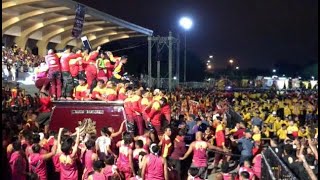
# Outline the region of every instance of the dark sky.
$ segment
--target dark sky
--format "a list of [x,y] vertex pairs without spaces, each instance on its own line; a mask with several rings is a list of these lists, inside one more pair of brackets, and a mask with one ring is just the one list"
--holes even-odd
[[318,0],[312,0],[235,0],[195,0],[191,1],[175,0],[119,0],[115,1],[99,0],[77,0],[77,1],[114,16],[150,29],[154,31],[154,35],[159,35],[166,36],[170,30],[175,33],[183,32],[178,23],[180,17],[187,15],[193,19],[194,25],[187,35],[187,41],[188,49],[204,60],[213,53],[216,67],[225,67],[228,59],[233,58],[241,68],[255,67],[259,68],[272,68],[276,62],[286,62],[292,64],[304,65],[313,61],[318,61]]

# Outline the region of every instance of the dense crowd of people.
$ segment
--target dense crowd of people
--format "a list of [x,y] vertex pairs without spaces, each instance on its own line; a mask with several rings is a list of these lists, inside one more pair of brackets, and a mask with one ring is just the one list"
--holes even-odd
[[[270,147],[299,179],[313,179],[317,178],[318,150],[317,140],[318,136],[318,93],[314,91],[303,91],[280,94],[274,91],[246,91],[238,92],[228,91],[198,90],[178,88],[171,92],[167,92],[157,89],[152,90],[135,83],[130,83],[124,74],[123,67],[127,61],[127,56],[116,57],[110,52],[101,52],[99,48],[91,52],[78,49],[72,53],[68,47],[61,53],[50,50],[42,63],[35,69],[39,93],[34,96],[24,95],[20,88],[3,88],[2,95],[3,114],[2,119],[3,150],[6,154],[2,161],[9,171],[5,175],[10,179],[83,179],[167,179],[208,179],[210,174],[216,179],[238,179],[242,180],[262,179],[261,171],[262,152]],[[106,125],[98,134],[90,134],[80,135],[78,126],[73,130],[61,127],[58,132],[50,131],[50,116],[53,100],[104,101],[123,101],[127,121],[122,122],[120,129],[116,130]],[[115,141],[120,135],[122,140]]]

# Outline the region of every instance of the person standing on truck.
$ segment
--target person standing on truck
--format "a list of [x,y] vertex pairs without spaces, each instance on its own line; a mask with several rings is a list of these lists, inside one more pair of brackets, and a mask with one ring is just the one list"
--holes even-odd
[[97,59],[96,63],[97,63],[96,65],[98,69],[97,80],[103,79],[102,80],[106,81],[108,80],[107,75],[107,70],[106,66],[107,62],[108,61],[110,60],[106,59],[106,57],[104,53],[101,53],[100,56],[101,57]]
[[123,66],[127,63],[127,61],[128,57],[124,55],[123,57],[122,55],[120,61],[116,61],[115,65],[114,68],[115,66],[113,73],[113,78],[112,76],[111,81],[116,82],[114,83],[118,83],[125,80],[124,76],[123,78],[124,72]]
[[89,98],[89,93],[88,84],[87,84],[85,79],[84,78],[80,78],[79,80],[79,84],[74,90],[74,99],[77,100],[82,100],[80,101],[88,100]]
[[73,85],[74,87],[79,84],[75,83],[75,82],[79,80],[79,78],[85,78],[85,72],[83,66],[83,62],[82,51],[81,49],[77,49],[76,51],[75,49],[75,54],[70,55],[69,58],[69,62],[70,72],[73,79]]
[[72,94],[73,84],[73,80],[70,72],[70,68],[69,63],[70,59],[69,57],[71,54],[71,49],[70,47],[66,47],[64,52],[56,54],[60,57],[60,60],[62,77],[62,83],[63,81],[62,88],[62,95],[61,100],[66,100],[64,99],[71,100],[72,100],[71,96]]
[[51,87],[52,97],[59,100],[61,96],[61,85],[62,87],[61,78],[61,69],[60,60],[56,53],[55,54],[54,50],[50,49],[49,51],[48,49],[48,53],[45,57],[45,60],[48,67],[49,68],[48,73],[48,77],[50,81]]
[[105,85],[104,80],[100,79],[99,79],[97,83],[97,86],[93,89],[91,98],[95,100],[102,100],[100,101],[104,100],[103,94],[105,93]]
[[87,49],[84,51],[83,56],[85,67],[85,71],[86,77],[88,84],[88,89],[92,92],[94,84],[96,83],[97,73],[96,60],[99,54],[99,50],[102,48],[99,46],[96,51],[90,52],[90,54],[88,49]]
[[108,81],[106,85],[105,91],[104,92],[104,96],[106,101],[115,101],[117,98],[117,93],[114,89],[114,87],[113,89],[114,85],[113,82],[109,81]]

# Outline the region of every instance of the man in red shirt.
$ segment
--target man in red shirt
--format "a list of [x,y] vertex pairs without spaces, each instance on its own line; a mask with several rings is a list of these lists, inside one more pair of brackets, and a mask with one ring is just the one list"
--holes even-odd
[[67,47],[63,53],[58,53],[58,55],[60,58],[61,70],[63,82],[62,91],[62,96],[64,97],[61,97],[62,100],[66,98],[68,100],[72,100],[71,95],[72,97],[73,81],[70,71],[70,67],[69,63],[70,59],[69,56],[73,54],[71,54],[71,50],[70,46],[69,48]]
[[59,58],[54,51],[55,50],[50,49],[48,52],[48,55],[45,56],[45,60],[48,67],[49,68],[48,73],[48,78],[50,79],[52,96],[56,99],[60,99],[61,95],[61,85],[62,87],[61,78],[61,67]]
[[[216,139],[216,146],[226,151],[227,151],[227,149],[225,145],[226,140],[225,139],[225,129],[226,119],[223,119],[223,121],[221,116],[217,117],[218,120],[222,120],[220,121],[218,121],[218,125],[216,129],[215,135]],[[217,168],[218,165],[221,159],[224,159],[224,157],[223,155],[219,153],[215,153],[214,162],[208,168],[208,169]]]
[[177,170],[178,175],[177,180],[178,180],[182,179],[181,174],[182,176],[181,169],[181,160],[179,158],[183,157],[186,152],[186,148],[184,140],[185,132],[184,130],[180,130],[178,133],[177,137],[175,138],[174,143],[173,152],[171,154],[169,159],[172,165],[174,165],[176,172]]
[[39,125],[44,125],[44,133],[47,134],[49,130],[50,119],[52,108],[52,104],[51,99],[46,93],[42,92],[40,92],[40,104],[41,104],[40,108],[36,110],[40,114],[37,116],[36,123],[36,124],[39,128]]
[[96,51],[93,51],[89,53],[89,50],[85,50],[84,53],[83,60],[84,58],[85,69],[86,77],[88,85],[88,90],[89,88],[91,93],[94,87],[96,82],[97,74],[96,60],[99,54],[99,50],[102,48],[99,46]]
[[172,134],[171,128],[169,126],[165,128],[164,134],[159,144],[161,147],[161,154],[163,158],[166,158],[170,156],[173,149],[173,145],[171,141],[171,138],[170,138]]

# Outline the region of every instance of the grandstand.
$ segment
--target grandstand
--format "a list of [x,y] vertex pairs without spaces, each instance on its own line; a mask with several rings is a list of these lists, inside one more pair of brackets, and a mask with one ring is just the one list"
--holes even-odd
[[[80,39],[73,38],[71,34],[75,19],[75,10],[78,3],[74,1],[70,0],[2,0],[2,30],[3,44],[6,46],[10,46],[15,43],[23,49],[27,48],[34,49],[38,49],[38,54],[41,56],[45,55],[48,48],[62,49],[67,45],[75,47],[81,47],[82,43]],[[112,16],[110,15],[92,8],[85,6],[86,11],[85,16],[85,20],[82,32],[82,36],[87,36],[93,48],[109,42],[127,38],[150,36],[153,34],[153,31],[131,23]]]

